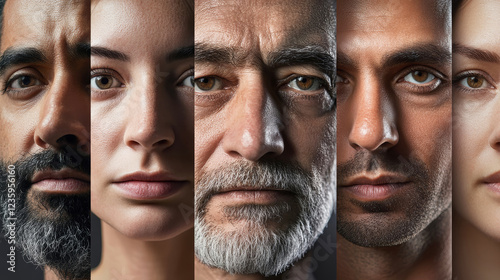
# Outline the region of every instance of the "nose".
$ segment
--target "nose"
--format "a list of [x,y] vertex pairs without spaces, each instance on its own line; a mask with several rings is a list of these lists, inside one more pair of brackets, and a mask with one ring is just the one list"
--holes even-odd
[[222,145],[225,152],[230,155],[235,156],[239,156],[251,161],[256,161],[265,156],[274,156],[282,154],[284,149],[284,142],[282,133],[283,125],[281,118],[281,114],[275,102],[266,87],[262,78],[258,75],[249,75],[246,79],[242,78],[229,107],[226,115],[227,119],[225,123],[225,131]]
[[168,93],[163,91],[153,79],[148,79],[145,83],[139,84],[128,93],[127,107],[124,113],[128,116],[126,129],[124,135],[124,141],[127,146],[135,150],[161,151],[170,147],[174,144],[175,138],[174,128],[172,124],[172,118],[175,118],[175,111],[174,104],[168,100]]
[[69,70],[64,73],[57,73],[52,84],[41,100],[41,113],[35,128],[34,137],[34,141],[36,145],[45,149],[52,147],[59,150],[67,148],[69,144],[72,148],[76,147],[78,152],[83,155],[89,154],[90,150],[90,136],[89,132],[90,128],[90,98],[87,88],[75,86],[75,81],[81,80],[81,77],[76,77]]
[[352,114],[352,123],[349,138],[350,145],[356,149],[364,149],[372,152],[378,150],[385,150],[397,144],[399,140],[399,136],[396,123],[396,114],[394,106],[389,96],[383,89],[381,83],[378,82],[376,78],[369,78],[362,81],[355,86],[350,105],[350,114]]
[[496,99],[496,104],[493,105],[492,110],[491,119],[489,120],[491,124],[491,133],[489,139],[489,145],[494,149],[497,151],[500,151],[500,127],[499,123],[500,119],[500,97],[496,96],[497,100]]

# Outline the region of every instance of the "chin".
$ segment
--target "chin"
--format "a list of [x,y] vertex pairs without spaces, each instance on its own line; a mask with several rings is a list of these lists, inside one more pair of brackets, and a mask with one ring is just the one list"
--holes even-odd
[[167,207],[153,206],[147,207],[143,206],[129,207],[120,211],[121,215],[115,215],[111,217],[99,217],[104,221],[120,233],[129,238],[144,241],[161,241],[173,238],[192,228],[194,223],[194,219],[193,215],[183,215],[175,206],[175,210],[171,209],[164,209]]

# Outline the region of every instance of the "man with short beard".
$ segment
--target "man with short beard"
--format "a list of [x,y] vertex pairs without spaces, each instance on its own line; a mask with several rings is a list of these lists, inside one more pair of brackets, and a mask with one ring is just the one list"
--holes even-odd
[[338,121],[337,149],[338,153],[338,207],[337,211],[338,241],[338,279],[451,279],[451,114],[452,110],[451,71],[451,1],[446,0],[404,1],[343,0],[338,2],[338,63],[337,67]]
[[297,268],[307,267],[305,255],[325,228],[335,204],[335,98],[334,85],[335,61],[335,1],[244,1],[195,1],[195,180],[195,252],[196,256],[195,271],[197,279],[260,279],[276,277],[291,279],[308,279],[312,277],[310,268],[297,277]]
[[[90,178],[89,142],[90,118],[90,98],[88,88],[89,61],[90,57],[89,1],[8,0],[2,2],[2,30],[0,42],[0,83],[2,90],[0,97],[0,139],[1,199],[3,224],[9,244],[36,265],[45,267],[45,279],[89,279],[90,275]],[[9,279],[17,279],[13,268],[8,275]],[[16,261],[21,261],[22,255],[18,253]]]

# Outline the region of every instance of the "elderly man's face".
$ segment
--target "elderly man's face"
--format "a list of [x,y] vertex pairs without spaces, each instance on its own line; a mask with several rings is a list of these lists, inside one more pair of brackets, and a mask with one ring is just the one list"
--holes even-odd
[[195,9],[195,106],[196,254],[201,262],[237,274],[259,273],[268,275],[280,273],[301,256],[323,230],[334,204],[333,181],[335,128],[335,97],[333,92],[334,56],[334,5],[325,1],[197,1]]
[[338,78],[337,82],[338,104],[338,231],[345,239],[362,246],[387,246],[404,242],[425,228],[451,204],[451,115],[450,10],[434,1],[338,1]]
[[[88,85],[89,61],[89,1],[46,1],[10,0],[5,6],[0,50],[2,54],[0,61],[0,83],[2,90],[0,97],[0,156],[3,176],[7,164],[14,165],[17,177],[16,194],[16,208],[14,212],[5,212],[4,218],[9,217],[7,213],[17,218],[17,243],[36,264],[51,267],[63,275],[83,277],[89,274],[89,160],[88,155],[90,119]],[[7,208],[6,189],[2,188],[2,207]]]

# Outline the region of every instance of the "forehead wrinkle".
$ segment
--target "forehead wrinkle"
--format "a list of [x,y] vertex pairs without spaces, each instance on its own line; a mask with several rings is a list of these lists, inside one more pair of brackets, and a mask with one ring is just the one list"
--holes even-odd
[[[241,46],[243,42],[248,42],[252,46],[264,49],[268,46],[275,48],[291,45],[300,44],[307,45],[308,43],[328,45],[331,53],[334,53],[335,37],[335,6],[333,1],[299,1],[294,9],[292,5],[281,5],[286,2],[265,1],[263,5],[259,5],[257,1],[244,2],[240,1],[196,1],[196,26],[214,26],[215,21],[217,26],[222,26],[218,31],[208,28],[208,32],[221,35],[234,45]],[[239,40],[228,34],[243,33]],[[231,15],[238,15],[237,22]],[[201,31],[197,28],[197,38]]]

